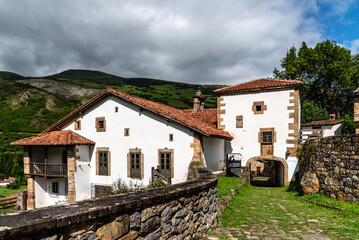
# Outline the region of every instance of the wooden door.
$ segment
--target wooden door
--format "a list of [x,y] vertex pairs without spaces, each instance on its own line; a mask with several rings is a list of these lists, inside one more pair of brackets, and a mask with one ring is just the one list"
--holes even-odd
[[169,179],[171,179],[171,152],[164,152],[160,153],[160,168],[159,170],[160,174]]

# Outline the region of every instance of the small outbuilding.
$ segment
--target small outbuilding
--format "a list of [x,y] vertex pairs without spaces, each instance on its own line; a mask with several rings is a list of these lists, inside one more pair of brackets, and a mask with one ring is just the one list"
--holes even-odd
[[335,114],[331,114],[329,120],[322,120],[310,122],[302,124],[301,125],[301,138],[302,142],[303,142],[309,139],[322,137],[335,136],[341,135],[342,124],[343,120],[337,119],[335,119]]

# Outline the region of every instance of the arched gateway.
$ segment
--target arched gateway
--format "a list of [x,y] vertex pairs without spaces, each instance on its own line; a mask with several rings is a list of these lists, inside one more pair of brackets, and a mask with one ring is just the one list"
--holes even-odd
[[[253,157],[248,160],[246,164],[247,170],[248,168],[252,175],[253,174],[257,174],[256,170],[253,171],[253,166],[252,168],[251,164],[256,162],[260,162],[264,164],[268,164],[270,166],[267,171],[267,173],[269,177],[273,182],[276,186],[281,186],[288,185],[288,166],[287,162],[283,159],[278,157],[272,156],[256,156],[258,157]],[[258,170],[258,174],[259,174],[261,173],[259,172],[264,170],[257,166]]]

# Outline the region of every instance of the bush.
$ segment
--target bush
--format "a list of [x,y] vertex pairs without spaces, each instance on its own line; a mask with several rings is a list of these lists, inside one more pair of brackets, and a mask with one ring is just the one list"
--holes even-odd
[[19,181],[16,181],[12,182],[6,185],[6,187],[12,189],[17,189],[21,187],[19,186],[21,186]]
[[160,180],[158,179],[153,182],[150,182],[150,183],[147,188],[149,189],[153,189],[158,188],[165,186],[165,184]]

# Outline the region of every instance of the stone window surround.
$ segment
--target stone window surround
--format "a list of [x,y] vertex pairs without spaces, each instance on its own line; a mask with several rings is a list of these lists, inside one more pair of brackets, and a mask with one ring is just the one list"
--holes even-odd
[[275,128],[260,128],[260,132],[258,134],[258,142],[262,144],[263,143],[262,140],[262,136],[263,132],[271,132],[273,133],[272,138],[272,145],[275,141],[276,143],[276,133]]
[[[95,125],[97,133],[98,132],[106,132],[106,122],[105,117],[97,117],[96,120]],[[100,127],[99,125],[101,120],[102,122],[103,120],[103,127]]]
[[[141,149],[136,148],[134,149],[129,149],[129,153],[127,155],[127,177],[133,179],[137,179],[142,180],[144,177],[144,155],[141,151]],[[141,174],[140,178],[135,177],[131,177],[131,153],[140,153],[140,170]]]
[[74,125],[74,129],[77,130],[81,130],[81,120],[75,120]]
[[158,152],[158,165],[160,168],[161,162],[161,153],[169,153],[167,152],[171,153],[171,178],[174,178],[174,151],[173,149],[169,149],[165,148],[166,149],[159,149]]
[[[111,176],[111,152],[110,152],[108,147],[100,147],[96,148],[96,175],[103,176]],[[108,160],[107,158],[108,162],[107,160],[108,168],[108,174],[106,175],[100,175],[99,172],[99,152],[107,152]]]
[[130,136],[130,128],[124,128],[124,136]]
[[243,115],[237,115],[236,118],[236,128],[243,128]]
[[[258,102],[253,102],[252,109],[252,110],[254,113],[255,114],[263,114],[265,110],[266,112],[267,108],[267,105],[264,105],[264,101],[256,101]],[[257,106],[261,106],[261,110],[259,111],[257,110]]]

